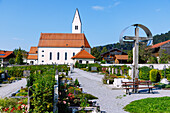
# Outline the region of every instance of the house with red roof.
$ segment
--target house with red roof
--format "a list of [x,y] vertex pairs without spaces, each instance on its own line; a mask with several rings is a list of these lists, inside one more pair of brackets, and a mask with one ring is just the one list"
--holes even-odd
[[83,49],[74,56],[72,58],[74,61],[75,64],[77,60],[80,64],[85,64],[94,63],[94,61],[95,57],[93,56],[85,50],[82,48]]
[[[87,59],[85,61],[86,63],[90,63],[94,62],[94,56],[92,62],[92,57],[88,58],[86,56],[88,52],[88,57],[93,55],[89,54],[91,53],[91,48],[84,33],[82,33],[82,24],[78,10],[77,8],[72,22],[72,33],[41,33],[40,36],[39,42],[37,48],[37,54],[35,54],[35,48],[33,49],[32,47],[30,50],[29,55],[27,59],[27,63],[32,64],[74,64],[76,59],[80,62],[81,62],[81,60],[78,58],[71,58],[77,55],[79,56],[81,52],[81,58],[83,59]],[[83,46],[83,54],[81,51],[82,49]],[[82,60],[82,64],[83,62],[84,64],[84,60]],[[34,49],[34,52],[30,52],[33,51]],[[36,61],[37,59],[37,63]]]
[[13,52],[14,51],[0,51],[0,66],[3,67],[9,65],[9,59],[11,58],[15,58],[15,56]]
[[38,47],[31,47],[27,57],[27,63],[31,65],[36,65],[38,62]]
[[126,64],[130,62],[127,62],[128,58],[128,54],[116,48],[114,48],[106,52],[101,54],[102,60],[105,60],[107,63],[112,64]]
[[148,48],[151,49],[152,49],[152,54],[158,58],[159,58],[159,54],[160,50],[164,50],[163,49],[166,51],[164,52],[170,55],[170,40],[168,40],[163,42],[162,42],[154,45]]

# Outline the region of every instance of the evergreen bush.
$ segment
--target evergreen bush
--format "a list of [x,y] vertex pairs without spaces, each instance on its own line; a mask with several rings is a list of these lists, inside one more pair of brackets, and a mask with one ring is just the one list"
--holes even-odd
[[150,75],[149,76],[151,81],[154,82],[159,82],[160,80],[160,75],[157,69],[153,69],[150,71]]

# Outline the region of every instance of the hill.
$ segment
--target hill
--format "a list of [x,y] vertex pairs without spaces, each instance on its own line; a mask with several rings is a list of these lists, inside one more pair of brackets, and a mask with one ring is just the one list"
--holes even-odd
[[[162,32],[159,36],[158,34],[154,36],[153,37],[153,44],[155,44],[160,43],[165,41],[170,40],[170,31],[168,31],[168,32],[164,34]],[[110,44],[109,44],[101,46],[97,46],[94,48],[98,48],[97,49],[100,53],[104,47],[106,47],[108,51],[109,50],[113,48],[116,48],[121,49],[121,46],[119,42],[116,43]],[[126,44],[122,46],[124,52],[126,52],[130,50],[132,50],[132,44]]]

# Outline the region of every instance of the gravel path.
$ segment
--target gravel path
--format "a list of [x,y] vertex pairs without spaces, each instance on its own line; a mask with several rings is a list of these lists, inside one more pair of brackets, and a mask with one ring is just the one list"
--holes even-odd
[[11,96],[11,94],[17,92],[21,87],[25,87],[27,83],[26,78],[22,78],[22,80],[17,81],[13,83],[4,85],[0,84],[1,88],[0,86],[0,97],[3,98]]
[[[155,97],[170,96],[170,90],[154,90],[155,94],[142,93],[140,94],[134,94],[128,95],[124,97],[122,96],[126,93],[125,92],[124,90],[113,90],[105,85],[102,84],[102,79],[103,75],[100,75],[96,73],[85,72],[85,71],[78,69],[75,68],[74,71],[75,72],[71,74],[71,76],[75,81],[76,77],[78,79],[80,83],[83,88],[83,91],[91,94],[99,98],[97,101],[99,103],[101,111],[104,111],[108,113],[127,113],[127,112],[123,110],[123,107],[128,104],[132,101],[144,98],[151,97]],[[116,98],[119,97],[121,98]]]

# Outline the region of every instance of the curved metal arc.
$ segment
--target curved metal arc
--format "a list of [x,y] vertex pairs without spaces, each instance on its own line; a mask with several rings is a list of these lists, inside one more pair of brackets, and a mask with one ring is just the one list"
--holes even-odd
[[121,45],[125,44],[123,42],[123,35],[124,33],[129,27],[134,26],[140,27],[140,28],[144,30],[146,34],[148,39],[150,39],[151,42],[152,38],[152,34],[150,30],[145,26],[141,24],[134,24],[130,26],[129,26],[124,29],[123,30],[120,35],[119,40]]
[[123,41],[123,35],[126,30],[130,27],[132,26],[129,26],[124,29],[122,31],[119,38],[120,44],[123,45],[124,44]]
[[148,38],[152,38],[152,34],[150,30],[145,26],[141,24],[134,24],[131,26],[137,26],[143,29],[145,32]]

